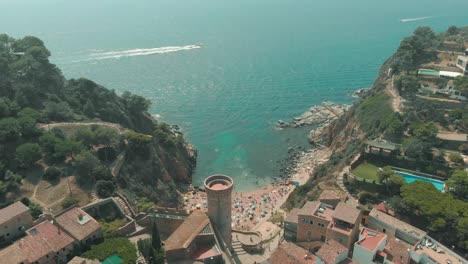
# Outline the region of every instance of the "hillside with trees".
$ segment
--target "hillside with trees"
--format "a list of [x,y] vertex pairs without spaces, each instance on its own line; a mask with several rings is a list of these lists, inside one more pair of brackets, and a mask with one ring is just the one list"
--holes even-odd
[[[430,27],[418,27],[412,35],[402,40],[398,49],[383,65],[371,89],[342,116],[331,124],[326,131],[327,146],[332,152],[328,161],[315,167],[307,183],[295,189],[285,205],[286,208],[301,207],[306,201],[317,199],[320,192],[320,184],[334,180],[340,175],[344,175],[344,184],[359,201],[365,210],[377,203],[387,202],[399,217],[406,219],[414,225],[428,231],[430,235],[444,243],[465,253],[468,248],[468,174],[461,154],[467,154],[468,145],[441,139],[437,134],[463,135],[468,133],[468,103],[463,97],[466,93],[468,84],[466,75],[454,78],[425,76],[418,73],[420,69],[461,72],[455,65],[457,56],[462,54],[468,46],[468,27],[462,28],[451,27],[448,31],[437,34]],[[389,165],[424,172],[445,181],[447,192],[441,192],[428,183],[417,181],[408,185],[401,176],[394,175],[393,171],[385,169],[372,180],[362,183],[348,183],[350,165],[359,154],[362,159],[367,159],[382,167]],[[376,154],[372,161],[365,152],[367,140],[383,139],[399,147],[387,156],[381,158]],[[428,93],[423,87],[432,87]]]
[[[87,192],[94,192],[100,197],[108,197],[117,192],[130,196],[130,200],[136,203],[142,197],[149,198],[151,202],[174,205],[178,202],[177,183],[189,183],[195,164],[196,153],[191,146],[184,141],[183,136],[177,127],[158,122],[148,114],[151,102],[143,97],[126,92],[119,96],[114,90],[109,90],[87,79],[76,79],[66,80],[57,66],[49,62],[50,53],[40,39],[30,36],[19,39],[14,39],[4,34],[0,34],[0,203],[1,207],[29,194],[23,188],[31,184],[36,185],[44,180],[54,184],[72,175],[79,187]],[[39,174],[33,181],[26,179],[28,174]],[[113,172],[119,162],[119,173]]]

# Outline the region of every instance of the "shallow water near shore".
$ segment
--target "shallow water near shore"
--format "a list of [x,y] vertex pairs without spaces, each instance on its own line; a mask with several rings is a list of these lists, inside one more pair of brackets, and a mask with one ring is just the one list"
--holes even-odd
[[63,71],[67,78],[86,77],[120,93],[127,90],[151,99],[153,103],[151,113],[163,120],[180,126],[188,139],[199,151],[197,170],[193,178],[195,184],[200,185],[205,177],[214,173],[228,174],[234,178],[237,190],[249,190],[270,182],[273,177],[280,176],[278,161],[287,157],[289,146],[308,146],[306,137],[309,128],[275,130],[275,122],[280,119],[287,121],[325,100],[337,103],[351,103],[350,94],[358,89],[371,86],[380,66],[394,51],[403,37],[410,34],[418,25],[429,25],[439,32],[451,25],[468,25],[468,0],[451,0],[443,2],[432,0],[405,1],[401,0],[383,2],[370,0],[298,1],[263,0],[255,1],[163,1],[159,0],[125,1],[104,0],[62,1],[51,0],[35,1],[0,1],[0,31],[15,37],[34,35],[43,39],[53,55],[52,59]]

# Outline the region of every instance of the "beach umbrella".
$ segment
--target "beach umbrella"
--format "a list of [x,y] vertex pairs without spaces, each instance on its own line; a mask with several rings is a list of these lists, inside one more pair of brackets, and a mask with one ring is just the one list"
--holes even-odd
[[252,215],[255,213],[252,211],[250,211],[249,214]]
[[196,207],[198,209],[200,209],[202,205],[201,204],[197,204]]
[[185,201],[188,201],[189,199],[186,195],[184,198]]

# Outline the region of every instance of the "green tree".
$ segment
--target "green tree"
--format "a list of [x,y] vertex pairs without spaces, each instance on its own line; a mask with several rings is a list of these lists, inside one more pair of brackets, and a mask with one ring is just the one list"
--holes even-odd
[[87,126],[80,126],[76,131],[74,134],[74,138],[77,142],[78,141],[87,146],[90,146],[94,144],[95,142],[95,135],[93,131]]
[[41,150],[40,146],[38,144],[34,143],[25,143],[16,148],[16,157],[17,159],[23,167],[28,168],[31,166],[42,157]]
[[43,212],[43,208],[38,204],[34,202],[30,201],[28,207],[30,210],[31,214],[33,218],[34,219],[38,219],[38,218]]
[[134,113],[138,113],[143,112],[148,110],[151,104],[151,101],[143,97],[136,95],[130,93],[130,92],[127,91],[122,94],[122,98],[130,112]]
[[118,139],[118,135],[117,131],[113,128],[108,127],[104,126],[98,126],[94,131],[95,139],[96,143],[100,144],[109,145],[117,143]]
[[94,117],[96,113],[96,111],[94,105],[90,99],[88,99],[86,103],[83,107],[83,111],[87,116]]
[[15,141],[19,136],[20,128],[18,123],[16,119],[12,118],[2,118],[4,119],[0,119],[0,142]]
[[413,132],[416,137],[417,138],[422,141],[428,142],[435,141],[437,136],[438,130],[436,126],[433,122],[427,122],[429,123],[420,124]]
[[459,34],[459,29],[455,26],[453,25],[449,27],[447,31],[448,34],[452,36],[455,35]]
[[449,187],[449,191],[456,197],[460,199],[467,200],[468,200],[468,172],[467,172],[463,170],[455,170],[447,182],[447,186]]
[[82,151],[81,153],[77,155],[73,164],[76,171],[77,172],[78,180],[81,184],[94,182],[95,180],[93,173],[95,168],[101,165],[100,161],[90,152],[88,151]]
[[147,157],[149,154],[149,146],[151,141],[151,137],[148,136],[143,134],[137,133],[132,131],[128,131],[125,136],[128,142],[128,149],[131,154],[137,155],[143,157]]
[[403,149],[405,153],[406,156],[412,158],[422,160],[427,159],[427,158],[431,153],[432,144],[413,137],[413,138],[406,139],[403,143]]
[[50,119],[58,121],[66,121],[72,118],[73,114],[72,111],[69,106],[66,102],[58,102],[60,103],[52,102],[47,102],[46,104],[45,102],[45,107],[44,111],[45,113]]
[[98,180],[96,183],[96,191],[97,195],[101,198],[105,198],[109,197],[113,195],[115,190],[115,186],[112,181],[102,180]]

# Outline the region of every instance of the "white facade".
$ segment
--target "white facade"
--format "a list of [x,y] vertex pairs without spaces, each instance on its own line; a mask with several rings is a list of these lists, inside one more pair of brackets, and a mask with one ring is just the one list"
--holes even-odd
[[467,73],[468,71],[468,56],[458,56],[457,59],[456,66],[464,71],[464,73]]

